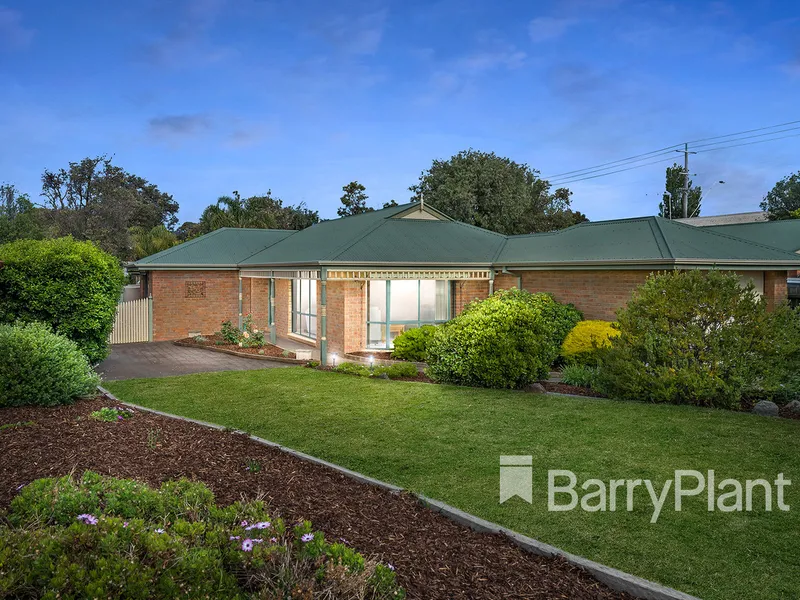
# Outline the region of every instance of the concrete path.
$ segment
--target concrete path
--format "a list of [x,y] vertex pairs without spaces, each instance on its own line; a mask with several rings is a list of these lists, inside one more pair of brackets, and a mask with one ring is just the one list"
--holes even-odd
[[95,369],[105,381],[139,378],[153,378],[205,372],[243,370],[250,370],[291,366],[283,363],[245,358],[199,349],[176,346],[170,342],[155,342],[112,345],[110,356]]

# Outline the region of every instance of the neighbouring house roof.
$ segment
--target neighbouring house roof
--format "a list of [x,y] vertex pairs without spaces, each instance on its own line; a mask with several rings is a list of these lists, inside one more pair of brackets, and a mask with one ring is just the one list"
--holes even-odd
[[135,267],[167,267],[172,266],[201,267],[235,267],[241,261],[251,255],[273,245],[295,233],[289,230],[222,228],[134,262]]
[[730,235],[771,246],[792,252],[800,252],[800,219],[785,220],[709,227],[713,231]]
[[622,266],[636,264],[659,265],[735,265],[748,266],[758,264],[779,266],[792,264],[799,258],[780,249],[714,231],[709,228],[698,228],[659,217],[652,216],[638,218],[584,223],[553,233],[511,236],[495,262],[507,266],[515,265],[537,267],[578,266],[613,263]]
[[433,209],[412,203],[345,218],[322,222],[300,231],[222,229],[136,262],[134,266],[142,269],[215,267],[226,268],[349,266],[465,267],[498,268],[640,268],[676,266],[712,266],[716,264],[746,268],[800,269],[800,256],[755,240],[742,239],[708,227],[698,228],[657,217],[647,217],[580,224],[558,232],[513,236],[506,236],[456,221]]
[[763,222],[767,220],[767,213],[762,211],[729,214],[673,219],[676,221],[685,223],[691,225],[701,227],[720,225],[737,224],[759,222]]

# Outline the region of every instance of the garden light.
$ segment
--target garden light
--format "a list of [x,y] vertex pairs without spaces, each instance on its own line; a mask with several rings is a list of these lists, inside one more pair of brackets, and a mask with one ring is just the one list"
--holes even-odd
[[332,365],[335,369],[336,365],[336,360],[337,362],[338,354],[336,353],[332,353],[334,354],[331,354]]

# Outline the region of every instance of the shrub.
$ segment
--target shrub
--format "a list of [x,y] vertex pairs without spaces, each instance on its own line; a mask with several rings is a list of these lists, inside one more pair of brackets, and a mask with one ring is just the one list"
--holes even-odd
[[235,327],[232,324],[228,319],[221,324],[221,329],[218,333],[224,340],[227,344],[238,344],[239,338],[239,330]]
[[764,338],[769,342],[766,346],[763,360],[761,361],[762,371],[759,378],[746,387],[745,396],[752,401],[768,400],[781,404],[800,399],[800,308],[793,309],[786,305],[780,305],[767,316],[768,332]]
[[486,300],[472,303],[458,316],[438,328],[429,348],[429,368],[426,373],[438,381],[460,384],[499,388],[519,388],[546,376],[550,366],[557,356],[569,322],[580,320],[580,313],[571,308],[560,305],[548,294],[533,294],[515,289],[498,291]]
[[106,422],[114,422],[126,419],[133,416],[133,411],[127,408],[111,407],[104,407],[99,410],[91,412],[90,415],[94,419]]
[[272,598],[317,597],[388,599],[405,597],[390,568],[369,560],[343,544],[329,544],[307,521],[292,527],[270,517],[261,501],[218,507],[210,490],[203,484],[182,480],[164,483],[158,491],[133,481],[108,478],[87,471],[79,481],[69,477],[33,481],[13,500],[6,524],[0,525],[1,590],[10,597],[165,598]]
[[601,356],[597,385],[601,391],[616,398],[727,408],[738,407],[744,389],[763,378],[765,357],[769,355],[776,336],[774,318],[767,313],[765,301],[757,296],[752,286],[740,287],[737,276],[716,271],[691,271],[653,275],[638,289],[626,307],[618,311],[619,336],[612,339],[610,348]]
[[610,339],[619,335],[619,331],[615,328],[611,322],[599,320],[580,321],[567,335],[561,347],[561,355],[567,365],[572,364],[597,366],[599,351],[603,348],[610,347]]
[[233,326],[229,320],[222,323],[221,330],[216,334],[222,337],[227,344],[235,345],[247,348],[264,346],[266,341],[263,331],[259,330],[254,326],[252,316],[248,314],[243,320],[242,326],[241,330]]
[[597,370],[592,367],[580,364],[566,365],[561,374],[561,379],[563,383],[570,385],[589,388],[593,387],[596,377]]
[[418,371],[415,365],[410,363],[397,363],[392,365],[375,367],[372,372],[373,376],[378,376],[384,373],[391,379],[410,378],[414,378],[418,376]]
[[100,381],[76,343],[61,335],[53,333],[49,326],[41,323],[29,323],[14,325],[0,325],[0,407],[31,405],[50,406],[69,403],[78,397],[91,393]]
[[365,377],[369,377],[372,373],[368,367],[359,363],[343,362],[332,369],[337,372],[341,373]]
[[102,251],[90,242],[80,242],[68,237],[48,240],[23,240],[0,246],[0,258],[6,265],[0,272],[0,322],[11,323],[18,321],[47,323],[58,333],[74,341],[92,363],[97,363],[108,355],[108,344],[122,287],[123,273],[116,258]]
[[436,326],[432,325],[423,325],[420,327],[407,330],[394,339],[394,345],[392,357],[396,359],[420,362],[425,362],[427,359],[427,352],[428,346],[436,331]]

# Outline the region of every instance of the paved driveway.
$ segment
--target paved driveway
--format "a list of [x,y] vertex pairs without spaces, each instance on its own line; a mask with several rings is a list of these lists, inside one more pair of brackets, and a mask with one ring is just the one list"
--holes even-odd
[[118,380],[136,378],[153,378],[204,372],[242,370],[250,370],[291,366],[282,363],[244,358],[226,354],[199,349],[176,346],[170,342],[155,342],[112,345],[109,357],[98,366],[97,370],[104,380]]

